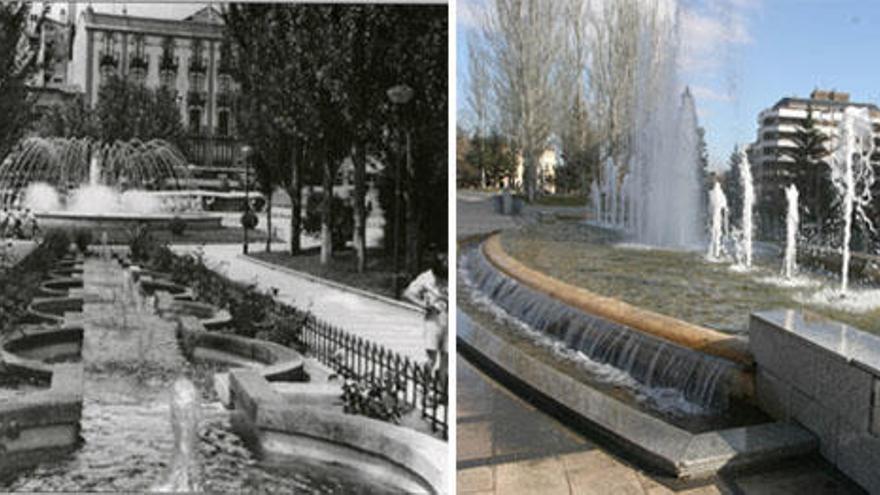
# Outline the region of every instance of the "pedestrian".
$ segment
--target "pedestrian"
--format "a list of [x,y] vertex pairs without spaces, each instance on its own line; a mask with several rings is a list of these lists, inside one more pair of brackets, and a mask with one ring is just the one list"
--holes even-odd
[[403,293],[403,297],[424,308],[425,312],[423,323],[423,339],[430,369],[434,371],[439,371],[445,375],[448,358],[447,343],[448,300],[447,291],[447,265],[445,253],[438,253],[434,258],[431,269],[422,273],[411,282]]

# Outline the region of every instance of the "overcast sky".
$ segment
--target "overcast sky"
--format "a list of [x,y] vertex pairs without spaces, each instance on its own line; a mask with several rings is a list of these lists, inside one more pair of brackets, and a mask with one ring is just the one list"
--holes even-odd
[[[78,3],[76,7],[79,15],[90,3],[95,11],[116,14],[122,14],[125,9],[129,15],[135,16],[152,17],[171,19],[182,19],[213,2],[199,2],[201,3],[168,1],[163,3],[155,3],[100,2]],[[52,5],[52,16],[57,18],[60,9],[68,9],[68,2],[60,2]]]

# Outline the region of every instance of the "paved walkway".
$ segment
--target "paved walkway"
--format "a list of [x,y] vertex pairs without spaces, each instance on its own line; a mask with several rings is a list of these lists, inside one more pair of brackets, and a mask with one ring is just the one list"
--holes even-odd
[[[379,300],[360,295],[294,275],[288,272],[268,267],[240,256],[242,246],[235,244],[213,244],[204,246],[182,245],[172,247],[176,252],[191,252],[201,249],[208,265],[234,280],[249,283],[255,283],[263,290],[278,289],[277,299],[281,301],[312,312],[319,318],[351,333],[377,343],[420,362],[426,359],[422,337],[422,317],[421,313]],[[283,245],[279,245],[277,249],[283,249]]]
[[657,495],[666,494],[750,494],[815,495],[852,494],[861,492],[820,459],[807,459],[745,475],[729,476],[684,485],[678,480],[649,474],[610,453],[605,447],[572,430],[518,397],[459,355],[457,361],[457,494],[510,495],[538,493],[542,495],[570,494],[575,495],[608,494]]

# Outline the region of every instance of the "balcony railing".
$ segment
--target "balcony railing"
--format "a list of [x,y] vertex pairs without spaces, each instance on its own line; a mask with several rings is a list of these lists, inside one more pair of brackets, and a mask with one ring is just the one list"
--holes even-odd
[[141,70],[147,73],[149,65],[148,59],[144,56],[135,56],[131,59],[130,66],[131,70]]
[[243,143],[234,137],[226,136],[204,136],[192,135],[186,138],[183,149],[190,162],[202,166],[227,167],[235,167],[241,147]]
[[234,95],[229,92],[219,92],[216,96],[216,100],[218,108],[231,108],[234,103]]
[[204,60],[201,58],[195,58],[190,61],[189,68],[189,73],[194,73],[205,74],[207,70],[207,67]]
[[119,62],[118,58],[115,54],[109,53],[103,53],[100,57],[99,65],[101,68],[110,67],[114,69],[118,67],[118,62]]
[[204,107],[206,100],[205,92],[201,91],[189,91],[187,94],[187,105],[191,107]]

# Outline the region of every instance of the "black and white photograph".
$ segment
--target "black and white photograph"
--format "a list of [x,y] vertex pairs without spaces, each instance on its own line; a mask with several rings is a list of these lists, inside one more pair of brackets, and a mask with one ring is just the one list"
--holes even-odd
[[449,80],[449,6],[445,3],[11,2],[0,3],[0,492],[164,492],[325,494],[448,493],[451,430],[448,321]]

